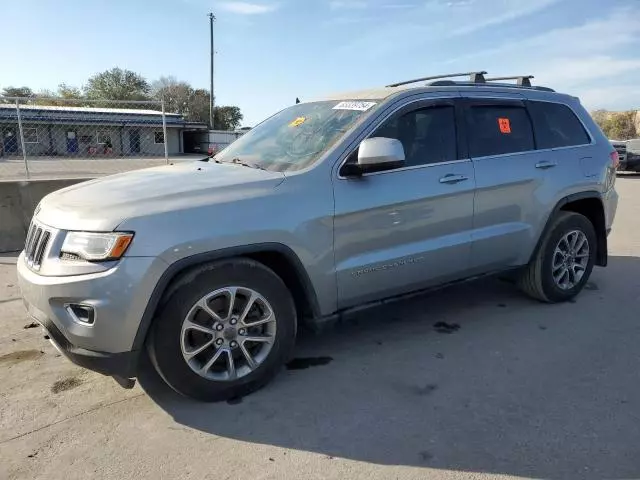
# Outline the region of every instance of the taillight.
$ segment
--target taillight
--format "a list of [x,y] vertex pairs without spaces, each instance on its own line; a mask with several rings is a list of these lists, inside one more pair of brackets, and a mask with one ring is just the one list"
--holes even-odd
[[618,168],[619,164],[619,156],[617,151],[615,150],[610,153],[610,156],[613,168],[616,169]]

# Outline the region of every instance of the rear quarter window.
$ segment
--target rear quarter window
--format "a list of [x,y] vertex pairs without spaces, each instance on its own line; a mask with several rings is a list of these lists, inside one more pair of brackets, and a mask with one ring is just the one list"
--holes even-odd
[[590,138],[581,122],[570,108],[565,105],[557,103],[533,101],[529,101],[528,105],[534,124],[537,146],[538,149],[543,149],[574,146],[590,144],[591,142]]

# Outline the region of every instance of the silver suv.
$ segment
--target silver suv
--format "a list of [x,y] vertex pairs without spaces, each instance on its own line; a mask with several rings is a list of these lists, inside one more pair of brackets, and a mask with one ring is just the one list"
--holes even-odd
[[19,282],[29,315],[42,324],[57,347],[76,364],[132,383],[140,356],[147,353],[158,372],[174,390],[207,402],[248,394],[270,381],[290,356],[299,324],[331,320],[354,308],[460,280],[512,270],[521,289],[536,300],[553,303],[569,300],[581,291],[595,265],[607,265],[607,240],[618,201],[614,186],[618,155],[577,99],[543,87],[530,86],[529,77],[521,77],[516,84],[492,81],[479,72],[466,81],[430,77],[292,106],[271,117],[210,159],[124,173],[75,185],[46,196],[36,210],[18,266]]

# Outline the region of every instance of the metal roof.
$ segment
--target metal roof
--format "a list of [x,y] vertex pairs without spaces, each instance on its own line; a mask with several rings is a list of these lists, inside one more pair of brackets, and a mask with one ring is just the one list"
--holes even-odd
[[[54,111],[67,112],[90,113],[120,114],[133,115],[152,115],[161,116],[163,112],[156,110],[135,109],[123,108],[110,108],[62,106],[20,104],[20,110],[31,110]],[[5,103],[0,105],[0,109],[16,109],[16,104]],[[182,115],[175,113],[166,113],[166,116],[172,116],[179,117]]]
[[[153,110],[146,110],[119,108],[81,107],[26,105],[20,105],[20,113],[22,121],[26,123],[73,124],[125,125],[136,126],[162,126],[162,112]],[[0,104],[0,121],[17,122],[17,112],[15,104]],[[183,127],[188,122],[179,114],[172,113],[165,116],[167,126],[174,127]]]

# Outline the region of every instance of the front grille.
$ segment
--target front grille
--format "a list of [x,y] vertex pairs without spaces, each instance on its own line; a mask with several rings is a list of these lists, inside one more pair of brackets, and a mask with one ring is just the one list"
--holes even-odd
[[29,266],[35,269],[39,269],[51,236],[51,232],[32,222],[28,232],[25,244],[25,258]]

